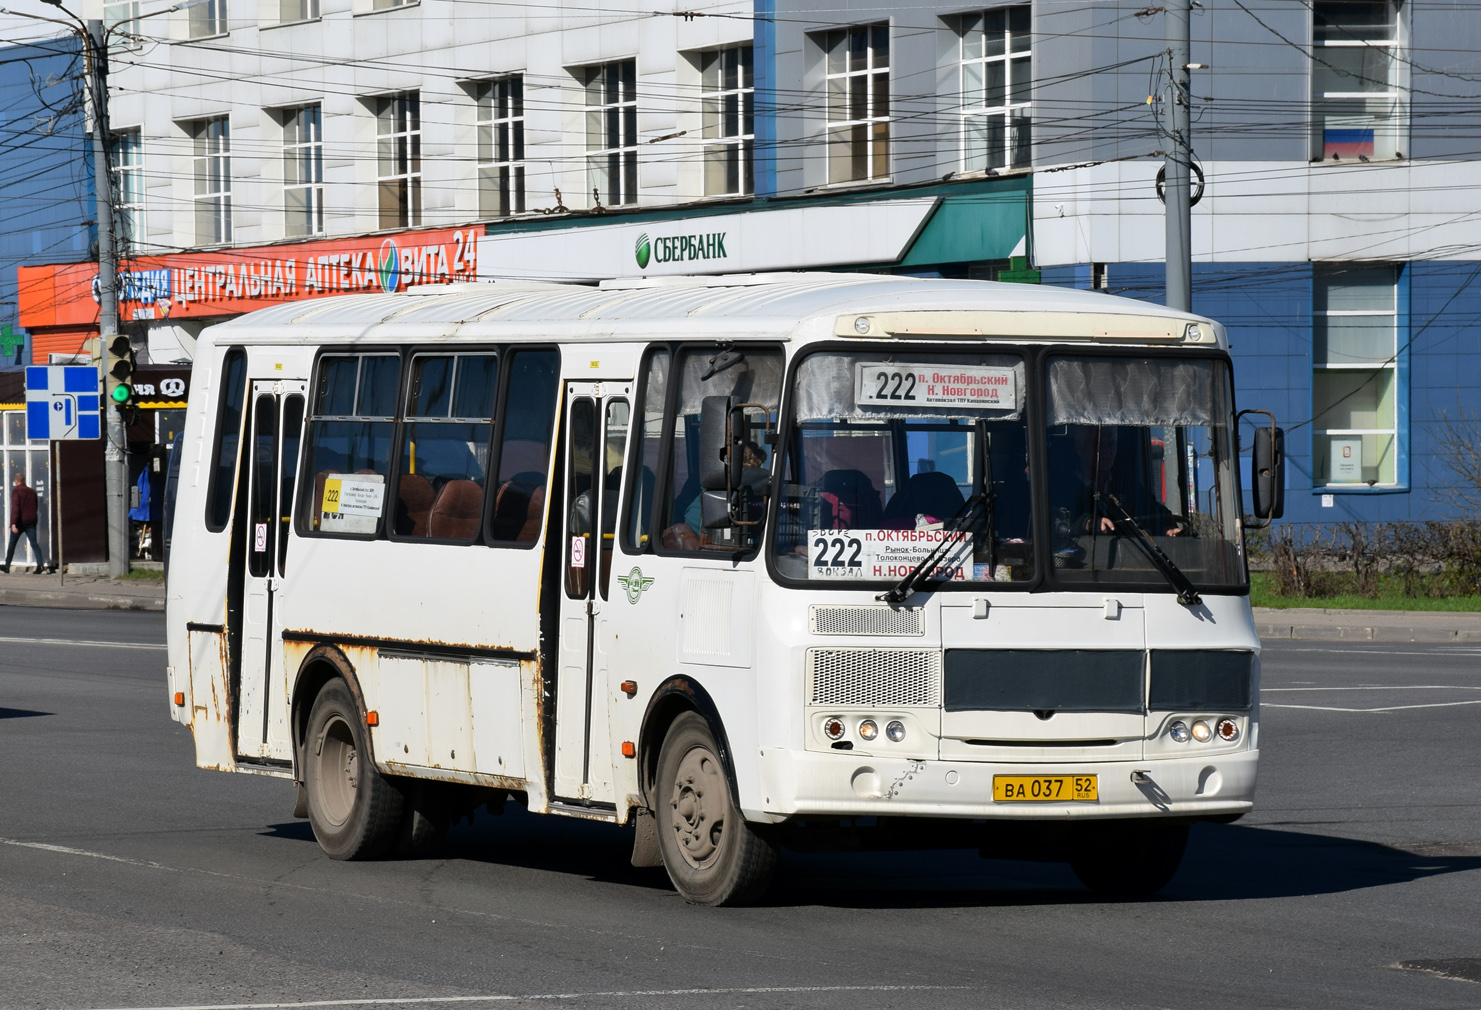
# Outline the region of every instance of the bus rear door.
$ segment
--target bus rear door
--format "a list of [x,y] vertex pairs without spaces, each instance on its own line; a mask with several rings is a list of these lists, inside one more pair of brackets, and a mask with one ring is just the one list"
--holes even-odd
[[281,621],[275,614],[275,604],[285,568],[289,521],[304,412],[306,381],[259,380],[252,383],[247,479],[239,485],[237,515],[244,518],[235,524],[234,536],[240,540],[231,553],[242,562],[233,565],[231,592],[241,604],[230,609],[239,622],[231,679],[234,689],[235,736],[237,757],[286,761],[290,756],[283,692],[287,690],[282,668]]

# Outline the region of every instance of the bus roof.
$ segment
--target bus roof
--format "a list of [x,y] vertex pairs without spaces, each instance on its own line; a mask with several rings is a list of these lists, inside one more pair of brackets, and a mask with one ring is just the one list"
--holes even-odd
[[1025,284],[834,273],[787,273],[610,281],[598,286],[513,281],[419,287],[407,293],[349,295],[289,303],[245,314],[212,329],[211,342],[253,344],[397,343],[446,340],[643,341],[658,339],[754,339],[801,340],[841,337],[985,338],[1024,341],[1092,340],[1120,344],[1174,344],[1227,347],[1224,328],[1203,317],[1101,293]]

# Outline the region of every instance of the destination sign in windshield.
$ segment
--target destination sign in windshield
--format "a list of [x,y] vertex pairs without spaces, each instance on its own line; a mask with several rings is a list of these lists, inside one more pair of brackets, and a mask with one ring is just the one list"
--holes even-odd
[[1017,395],[1015,374],[1013,368],[923,364],[863,362],[856,365],[856,403],[860,406],[888,406],[905,407],[1017,409]]

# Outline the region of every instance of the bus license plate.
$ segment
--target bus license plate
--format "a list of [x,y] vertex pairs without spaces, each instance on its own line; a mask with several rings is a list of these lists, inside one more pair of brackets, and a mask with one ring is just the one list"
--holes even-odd
[[1098,781],[1096,775],[1039,776],[996,775],[993,781],[994,801],[1003,802],[1023,801],[1028,802],[1098,802]]

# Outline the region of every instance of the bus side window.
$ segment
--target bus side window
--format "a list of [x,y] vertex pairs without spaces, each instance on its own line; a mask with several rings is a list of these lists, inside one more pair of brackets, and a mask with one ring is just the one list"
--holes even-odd
[[624,527],[623,547],[629,554],[649,551],[656,477],[660,463],[661,440],[666,399],[667,381],[671,356],[667,348],[657,348],[650,353],[643,381],[636,417],[639,428],[635,455],[641,460],[641,466],[632,477],[628,500],[628,517]]
[[299,535],[317,533],[378,536],[387,510],[387,487],[395,435],[400,376],[400,355],[396,354],[324,355],[320,361],[307,437],[308,462],[298,500]]
[[226,528],[231,515],[237,459],[246,389],[245,350],[233,347],[227,352],[221,373],[222,377],[215,438],[212,453],[209,493],[207,497],[206,524],[209,531],[218,532]]
[[398,537],[427,538],[472,542],[478,535],[483,512],[487,464],[496,387],[497,359],[493,354],[417,354],[413,359],[393,510],[392,531]]
[[559,386],[559,354],[554,349],[519,351],[511,356],[501,419],[496,429],[499,437],[498,482],[492,498],[488,537],[494,543],[535,543],[540,537],[544,514],[551,455],[551,443]]

